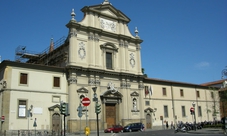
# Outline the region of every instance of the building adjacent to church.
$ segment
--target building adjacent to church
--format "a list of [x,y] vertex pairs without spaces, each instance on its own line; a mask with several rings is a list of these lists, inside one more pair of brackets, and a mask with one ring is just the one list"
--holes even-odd
[[[63,119],[59,109],[61,101],[68,103],[70,116],[66,116],[66,128],[68,132],[79,132],[81,127],[89,126],[92,130],[96,130],[96,119],[93,87],[97,87],[97,96],[102,109],[99,115],[99,128],[102,130],[115,124],[125,125],[132,122],[141,122],[145,125],[146,129],[159,128],[167,121],[175,124],[179,121],[188,122],[193,122],[194,120],[190,114],[189,110],[192,106],[193,101],[195,103],[196,117],[197,121],[220,120],[220,114],[212,114],[218,110],[219,106],[219,98],[216,92],[210,89],[206,86],[179,82],[156,79],[146,77],[142,71],[141,60],[141,45],[143,41],[139,37],[137,27],[133,35],[128,28],[128,24],[131,20],[126,15],[106,1],[98,5],[86,6],[80,10],[84,13],[84,17],[80,23],[75,20],[75,14],[73,9],[71,14],[72,18],[66,25],[69,30],[66,38],[62,38],[56,42],[51,41],[50,48],[43,52],[36,54],[32,54],[26,51],[25,47],[18,47],[16,53],[17,59],[14,61],[3,60],[0,64],[0,115],[5,117],[1,124],[1,131],[25,130],[34,129],[33,124],[37,123],[36,130],[45,130],[62,131]],[[77,109],[84,97],[90,98],[91,102],[89,106],[83,108],[83,116],[79,118]],[[29,118],[27,114],[31,114]]]

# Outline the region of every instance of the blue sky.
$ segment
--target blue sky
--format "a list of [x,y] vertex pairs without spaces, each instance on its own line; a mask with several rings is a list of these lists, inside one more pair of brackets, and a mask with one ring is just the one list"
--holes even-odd
[[[193,83],[197,84],[219,80],[221,79],[221,72],[227,65],[227,0],[141,0],[109,0],[115,8],[120,10],[132,20],[128,25],[132,35],[136,26],[138,29],[140,38],[144,40],[141,46],[142,67],[145,69],[145,73],[151,78]],[[15,50],[19,45],[26,46],[26,50],[41,52],[50,45],[50,40],[53,36],[54,42],[64,36],[67,36],[68,30],[65,26],[71,18],[70,14],[73,7],[76,14],[75,19],[81,21],[84,14],[80,11],[84,6],[97,5],[105,0],[23,0],[19,1],[7,0],[1,0],[0,3],[0,48],[0,52],[1,60],[15,60]]]

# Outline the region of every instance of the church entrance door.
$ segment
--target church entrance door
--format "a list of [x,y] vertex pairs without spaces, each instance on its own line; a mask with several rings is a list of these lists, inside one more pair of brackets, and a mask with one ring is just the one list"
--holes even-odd
[[112,125],[116,125],[116,105],[114,104],[106,103],[106,120],[107,126],[108,128],[114,126]]

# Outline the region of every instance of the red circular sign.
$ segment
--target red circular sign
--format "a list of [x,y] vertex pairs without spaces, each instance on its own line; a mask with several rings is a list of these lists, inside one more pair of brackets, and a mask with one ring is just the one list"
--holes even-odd
[[193,111],[194,111],[194,107],[191,107],[190,110]]
[[82,99],[82,104],[85,106],[89,106],[90,102],[90,99],[86,97]]

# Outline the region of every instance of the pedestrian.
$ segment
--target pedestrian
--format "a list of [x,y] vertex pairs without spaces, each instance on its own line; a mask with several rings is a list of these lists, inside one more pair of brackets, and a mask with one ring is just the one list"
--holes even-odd
[[166,127],[168,130],[169,125],[168,127],[168,121],[166,121]]
[[172,120],[171,123],[171,129],[174,129],[173,122]]

